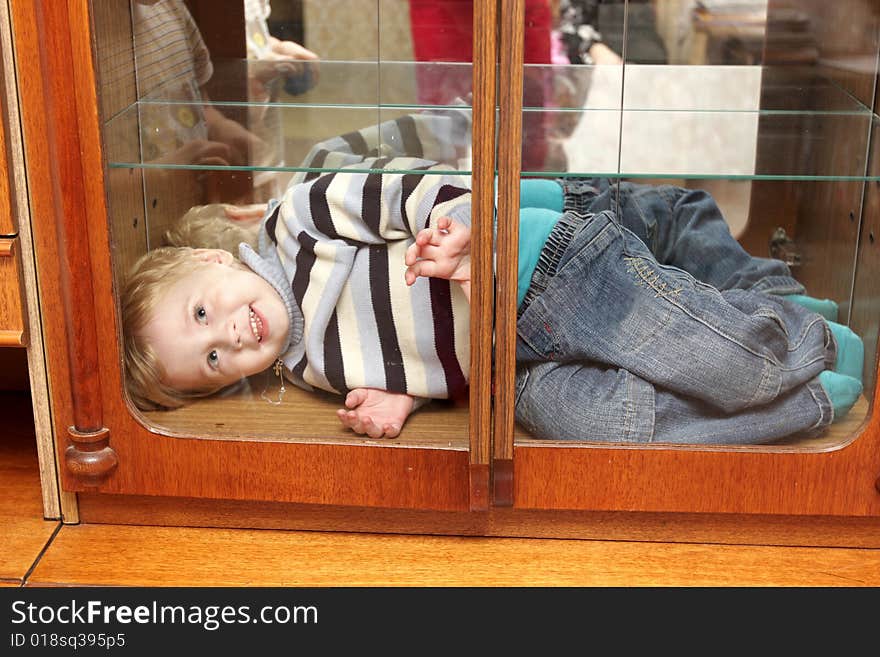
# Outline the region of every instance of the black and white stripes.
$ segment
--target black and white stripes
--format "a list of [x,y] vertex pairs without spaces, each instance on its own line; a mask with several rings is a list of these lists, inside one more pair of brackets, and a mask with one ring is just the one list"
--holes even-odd
[[470,179],[445,165],[413,157],[359,158],[353,167],[323,174],[306,181],[290,184],[277,213],[266,222],[267,233],[274,243],[305,323],[303,340],[282,357],[295,382],[340,393],[359,387],[372,387],[428,398],[449,398],[465,394],[469,361],[469,305],[459,286],[440,279],[419,279],[410,287],[404,283],[404,253],[418,231],[445,215],[470,225]]

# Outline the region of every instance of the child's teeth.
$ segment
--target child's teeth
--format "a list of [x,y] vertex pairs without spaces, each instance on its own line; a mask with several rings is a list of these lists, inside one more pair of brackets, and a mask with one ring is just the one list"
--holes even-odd
[[259,343],[262,339],[261,334],[261,321],[252,308],[249,308],[249,317],[250,325],[252,332],[256,338]]

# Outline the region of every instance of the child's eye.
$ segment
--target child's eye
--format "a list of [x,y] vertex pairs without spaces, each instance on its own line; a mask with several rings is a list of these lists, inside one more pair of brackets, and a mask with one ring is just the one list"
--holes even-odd
[[216,350],[213,350],[208,354],[207,359],[209,366],[213,369],[218,369],[219,365],[219,356]]
[[206,323],[207,313],[203,305],[199,305],[195,307],[194,315],[197,321],[201,323]]

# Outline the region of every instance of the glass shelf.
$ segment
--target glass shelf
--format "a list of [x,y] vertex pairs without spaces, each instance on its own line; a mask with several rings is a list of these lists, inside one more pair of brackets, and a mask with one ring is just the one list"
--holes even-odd
[[[587,176],[756,180],[875,180],[865,172],[869,137],[879,118],[837,85],[807,69],[752,66],[626,66],[529,66],[525,76],[555,87],[554,100],[545,107],[524,106],[524,148],[557,152],[537,167],[530,158],[523,176]],[[471,74],[470,64],[426,64],[402,62],[325,61],[316,64],[311,87],[297,96],[276,88],[266,92],[273,100],[248,100],[247,78],[267,65],[237,59],[219,63],[215,79],[222,80],[206,104],[190,102],[169,84],[115,115],[106,125],[106,149],[110,168],[304,172],[334,170],[333,166],[314,159],[315,152],[329,139],[404,116],[457,116],[467,127],[454,138],[430,121],[418,127],[418,140],[409,143],[397,130],[381,134],[370,154],[421,157],[437,160],[470,174],[470,108],[461,97],[450,105],[419,103],[413,79],[429,68],[436,80],[453,79],[457,89]],[[194,140],[209,138],[197,125],[208,107],[239,123],[263,141],[235,159],[202,157]],[[824,159],[810,155],[826,141],[845,131],[855,145],[848,158]],[[418,143],[431,142],[435,150],[426,153]],[[284,82],[264,75],[270,86]],[[372,171],[354,166],[351,171]]]

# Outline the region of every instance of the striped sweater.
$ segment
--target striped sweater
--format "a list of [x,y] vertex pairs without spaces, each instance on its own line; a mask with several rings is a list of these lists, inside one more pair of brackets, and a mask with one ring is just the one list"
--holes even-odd
[[361,163],[367,157],[408,157],[421,158],[459,168],[463,161],[469,161],[472,116],[469,106],[460,106],[405,115],[388,121],[327,139],[314,145],[304,159],[302,165],[303,170],[293,175],[291,184],[311,180],[324,171]]
[[360,158],[348,169],[322,173],[291,184],[263,226],[266,245],[275,250],[303,320],[302,339],[294,342],[282,357],[289,379],[304,388],[317,388],[342,394],[357,387],[371,387],[427,398],[456,398],[465,394],[469,364],[469,304],[459,286],[443,279],[421,278],[409,288],[404,281],[404,253],[418,231],[445,215],[470,226],[470,178],[434,161],[410,157]]

